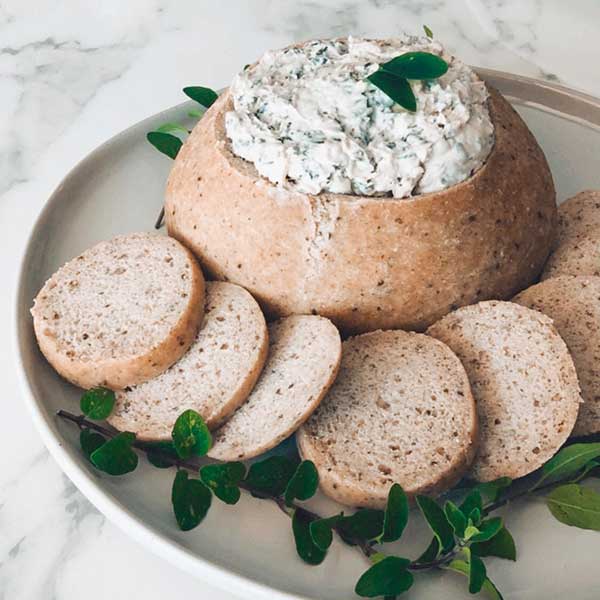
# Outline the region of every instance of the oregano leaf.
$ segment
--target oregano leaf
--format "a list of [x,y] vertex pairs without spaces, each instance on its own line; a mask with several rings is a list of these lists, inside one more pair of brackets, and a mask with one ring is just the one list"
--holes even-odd
[[542,468],[540,477],[533,487],[532,491],[537,489],[543,484],[547,484],[574,475],[587,464],[590,460],[600,457],[600,443],[577,443],[565,447],[552,457]]
[[115,392],[109,389],[100,387],[96,387],[88,390],[83,393],[80,400],[80,406],[82,413],[92,420],[104,420],[111,414],[116,400]]
[[150,131],[146,136],[148,142],[160,152],[172,159],[175,159],[183,144],[180,138],[171,134],[157,131]]
[[441,548],[443,552],[448,552],[454,545],[454,535],[453,530],[442,508],[432,499],[426,496],[418,495],[416,498],[416,502],[434,535],[438,540]]
[[374,85],[395,102],[410,112],[416,112],[417,106],[415,97],[410,84],[407,80],[380,69],[369,76],[367,79]]
[[[470,565],[466,561],[459,559],[455,559],[443,568],[465,575],[465,576],[469,577],[470,571]],[[481,589],[486,592],[490,600],[503,600],[502,595],[490,579],[486,577]]]
[[219,464],[211,464],[203,466],[200,470],[200,479],[214,494],[218,498],[227,504],[234,505],[239,501],[241,495],[239,487],[239,483],[243,480],[246,473],[246,468],[244,464],[240,462],[230,462]]
[[448,70],[448,65],[446,61],[438,55],[427,52],[418,51],[407,52],[396,57],[385,63],[380,65],[380,69],[392,74],[397,77],[409,80],[429,80],[438,78],[444,75]]
[[341,517],[338,522],[336,528],[339,534],[345,542],[351,545],[355,545],[359,541],[367,541],[374,540],[383,533],[384,515],[383,511],[372,509],[362,509],[349,516]]
[[177,419],[172,430],[172,440],[175,449],[180,458],[186,459],[193,455],[198,456],[204,456],[208,451],[212,444],[212,437],[209,430],[200,414],[190,408],[181,414]]
[[511,534],[504,526],[497,534],[487,541],[475,543],[471,544],[470,548],[472,553],[480,557],[493,556],[509,560],[516,561],[516,546]]
[[465,533],[465,529],[467,526],[467,518],[459,508],[451,501],[447,501],[444,506],[444,510],[447,520],[451,525],[456,535],[460,538],[464,537]]
[[480,592],[484,584],[487,577],[486,569],[484,563],[478,556],[468,553],[469,557],[469,591],[472,595]]
[[427,563],[434,561],[440,554],[440,545],[438,539],[434,537],[426,549],[420,557],[415,561],[420,564]]
[[568,484],[558,487],[547,495],[546,500],[548,507],[555,518],[564,524],[584,529],[600,531],[600,494],[590,489],[577,484]]
[[157,442],[149,442],[145,445],[145,449],[147,460],[154,466],[158,468],[167,468],[172,467],[179,457],[174,447],[172,442],[166,441],[159,441]]
[[512,484],[512,479],[507,477],[503,477],[492,481],[479,483],[473,489],[479,493],[482,499],[489,503],[494,502],[498,499],[500,493]]
[[297,463],[282,456],[272,456],[268,458],[252,464],[249,469],[245,482],[252,491],[257,493],[276,497],[283,494],[290,480],[293,476],[297,467]]
[[173,510],[179,527],[183,531],[188,531],[196,527],[205,517],[210,507],[212,499],[212,493],[202,482],[196,479],[189,479],[188,473],[183,470],[178,470],[173,481],[171,497]]
[[459,508],[468,519],[470,517],[474,509],[478,510],[480,514],[483,508],[483,504],[481,495],[476,488],[470,491],[461,504]]
[[186,135],[189,134],[189,130],[181,124],[172,122],[168,122],[163,124],[156,129],[157,132],[168,133],[181,133]]
[[326,555],[326,551],[316,545],[312,538],[310,531],[311,518],[305,510],[299,508],[294,511],[292,519],[292,527],[297,553],[303,561],[311,565],[317,565],[323,562]]
[[128,432],[122,432],[113,438],[107,441],[91,453],[90,458],[91,462],[100,470],[108,474],[115,476],[122,475],[133,471],[137,467],[138,461],[138,455],[132,450],[132,445],[135,440],[135,434]]
[[373,598],[381,596],[395,596],[403,593],[408,590],[412,586],[414,579],[412,573],[407,569],[410,564],[410,560],[404,558],[393,556],[387,556],[369,568],[360,578],[355,587],[355,593],[362,597]]
[[383,531],[381,538],[381,542],[393,542],[400,539],[408,521],[409,508],[408,499],[402,487],[398,484],[393,484],[388,493],[388,497],[384,516]]
[[343,513],[327,518],[320,519],[312,521],[309,526],[310,534],[314,544],[322,550],[325,551],[329,548],[333,540],[332,530],[336,525],[341,517],[343,517]]
[[87,428],[81,430],[79,438],[81,448],[86,457],[90,459],[92,453],[104,444],[106,440],[102,435]]
[[317,470],[313,462],[309,460],[305,460],[299,464],[294,474],[286,486],[284,497],[286,505],[291,506],[296,498],[301,501],[310,499],[316,492],[318,488],[319,479]]
[[208,108],[218,99],[218,95],[215,91],[211,89],[206,87],[196,86],[189,86],[184,88],[183,87],[183,91],[188,97],[197,102],[206,108]]
[[494,517],[483,521],[478,527],[479,532],[469,538],[471,542],[484,542],[489,540],[499,533],[503,526],[502,518],[498,517]]

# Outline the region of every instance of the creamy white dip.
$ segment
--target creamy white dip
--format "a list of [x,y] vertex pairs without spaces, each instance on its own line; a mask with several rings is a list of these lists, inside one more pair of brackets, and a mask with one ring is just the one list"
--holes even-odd
[[[494,143],[494,133],[487,106],[488,94],[484,84],[470,68],[446,52],[437,41],[409,36],[400,39],[377,41],[354,38],[312,41],[299,48],[291,47],[268,52],[254,65],[247,68],[236,77],[231,86],[234,109],[225,116],[226,132],[236,155],[254,164],[260,175],[283,188],[311,194],[326,192],[366,195],[390,195],[399,198],[441,190],[466,179],[484,164]],[[366,79],[380,64],[408,51],[426,51],[442,56],[449,65],[448,73],[435,81],[411,81],[417,101],[417,112],[412,113],[402,108]]]

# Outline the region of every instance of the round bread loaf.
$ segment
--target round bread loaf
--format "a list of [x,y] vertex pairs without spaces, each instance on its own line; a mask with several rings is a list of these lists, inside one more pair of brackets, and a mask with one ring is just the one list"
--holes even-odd
[[597,233],[590,233],[589,235],[566,237],[550,255],[540,279],[544,280],[563,275],[580,276],[600,276],[600,228]]
[[342,504],[353,506],[383,508],[392,483],[400,483],[409,496],[417,494],[437,494],[452,486],[467,469],[475,453],[477,420],[475,407],[465,370],[458,359],[447,346],[425,335],[400,331],[378,331],[351,338],[344,342],[342,362],[336,382],[318,409],[296,434],[301,457],[314,461],[319,473],[321,487],[326,494]]
[[282,319],[269,325],[269,355],[261,376],[247,400],[213,436],[213,445],[207,456],[220,460],[245,460],[259,455],[274,447],[293,433],[313,412],[335,379],[341,356],[341,341],[338,331],[329,320],[316,316],[297,315]]
[[475,399],[479,421],[479,447],[470,475],[478,481],[489,481],[505,476],[512,478],[522,477],[542,466],[566,441],[574,425],[581,399],[575,368],[567,347],[548,317],[538,312],[513,303],[489,301],[460,309],[446,316],[428,329],[428,334],[446,343],[460,358],[467,372]]
[[210,429],[216,428],[244,402],[255,384],[266,360],[268,345],[268,334],[264,317],[257,303],[247,291],[236,285],[223,282],[207,282],[204,321],[193,344],[185,355],[165,372],[150,381],[118,393],[114,410],[108,420],[118,430],[135,432],[138,438],[146,440],[170,440],[173,426],[178,416],[186,409],[193,409],[201,415]]
[[583,277],[561,276],[543,282],[524,291],[514,298],[514,302],[536,309],[551,318],[555,326],[571,352],[578,376],[584,402],[580,407],[578,417],[572,435],[581,436],[600,432],[600,379],[598,375],[600,360],[600,277]]
[[600,191],[596,190],[585,190],[568,199],[559,206],[558,211],[558,230],[555,245],[556,247],[568,239],[579,238],[591,234],[600,234]]
[[229,92],[225,92],[201,119],[179,152],[168,181],[165,207],[168,232],[191,248],[213,278],[235,282],[252,292],[270,316],[317,313],[327,317],[347,333],[377,329],[398,328],[421,330],[454,308],[488,298],[508,298],[532,283],[541,271],[554,237],[556,222],[555,193],[551,174],[542,150],[521,118],[496,90],[490,89],[489,111],[495,127],[495,144],[484,166],[465,181],[440,192],[424,194],[405,199],[325,193],[311,195],[280,189],[258,174],[253,164],[233,155],[225,132],[224,115],[233,108]]
[[85,388],[100,386],[117,389],[141,383],[163,372],[185,353],[195,338],[203,316],[204,280],[200,269],[191,253],[174,239],[156,234],[135,233],[120,236],[96,245],[60,268],[46,283],[38,294],[31,310],[35,332],[41,351],[58,373],[76,385]]

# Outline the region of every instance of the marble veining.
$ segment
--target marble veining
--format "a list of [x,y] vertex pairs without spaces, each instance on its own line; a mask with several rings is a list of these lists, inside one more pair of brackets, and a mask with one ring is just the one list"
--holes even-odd
[[341,35],[392,36],[399,31],[418,32],[425,23],[448,48],[466,62],[564,83],[600,96],[600,70],[591,66],[600,62],[600,48],[597,40],[600,6],[598,0],[518,0],[233,0],[222,2],[203,0],[106,0],[99,4],[77,0],[6,0],[0,3],[0,222],[4,227],[0,243],[0,268],[3,276],[0,302],[0,361],[3,413],[0,423],[0,600],[66,600],[143,597],[152,600],[174,595],[229,600],[233,596],[200,583],[141,548],[100,515],[69,481],[46,452],[27,415],[17,383],[10,337],[17,261],[34,220],[48,195],[70,168],[97,145],[134,122],[183,100],[180,88],[193,83],[224,87],[239,68],[267,49],[310,38]]

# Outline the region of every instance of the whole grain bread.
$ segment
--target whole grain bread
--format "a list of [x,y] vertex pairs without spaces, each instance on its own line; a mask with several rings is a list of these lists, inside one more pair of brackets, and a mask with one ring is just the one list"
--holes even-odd
[[309,417],[319,404],[335,378],[341,358],[341,341],[338,331],[329,320],[316,316],[298,315],[282,319],[269,325],[269,354],[262,374],[248,399],[215,434],[209,456],[221,460],[244,460],[258,455],[274,447],[294,432]]
[[156,234],[132,233],[99,243],[61,267],[46,283],[36,297],[31,311],[35,332],[41,351],[58,373],[76,385],[85,388],[100,386],[117,389],[141,383],[163,372],[186,352],[195,337],[202,319],[204,295],[204,280],[200,269],[191,253],[174,239]]
[[559,276],[530,287],[515,297],[513,301],[539,311],[550,317],[571,352],[581,387],[584,402],[579,409],[579,414],[572,435],[581,436],[600,432],[600,379],[599,375],[600,355],[600,277],[589,277]]
[[600,190],[585,190],[568,199],[559,206],[558,211],[558,226],[555,247],[557,247],[568,239],[579,238],[594,233],[600,235]]
[[543,280],[563,275],[580,276],[600,276],[600,229],[596,233],[590,232],[586,235],[567,237],[557,247],[550,256],[544,268],[541,278]]
[[321,487],[325,493],[340,503],[353,506],[381,508],[385,505],[390,485],[399,482],[410,497],[416,494],[437,494],[452,486],[468,468],[475,454],[477,420],[475,406],[465,371],[459,360],[446,345],[425,335],[400,331],[377,331],[348,339],[344,342],[342,362],[337,380],[317,410],[297,433],[298,448],[302,457],[313,461],[318,469]]
[[247,291],[234,284],[222,282],[207,282],[204,319],[195,341],[185,355],[165,372],[150,381],[118,393],[114,410],[108,420],[116,429],[134,432],[140,440],[170,440],[172,428],[178,416],[186,409],[193,409],[202,416],[210,429],[216,428],[244,402],[255,384],[266,360],[268,345],[268,334],[264,317],[257,303]]
[[428,334],[446,343],[460,358],[468,375],[477,406],[479,422],[479,447],[470,475],[478,481],[488,481],[504,476],[514,478],[521,477],[537,469],[553,455],[567,439],[575,422],[581,398],[575,368],[567,347],[548,317],[536,311],[508,302],[488,301],[460,309],[448,315],[429,328]]
[[213,278],[235,282],[250,290],[270,316],[317,313],[331,319],[346,332],[396,328],[422,330],[454,308],[488,298],[509,298],[538,278],[555,235],[556,217],[555,193],[551,174],[543,152],[524,122],[500,93],[490,87],[490,114],[495,127],[495,145],[485,165],[467,180],[444,191],[403,199],[322,193],[316,196],[282,190],[258,175],[253,165],[232,154],[224,125],[224,116],[233,106],[227,91],[214,103],[188,137],[176,159],[168,181],[165,207],[168,232],[190,247]]

